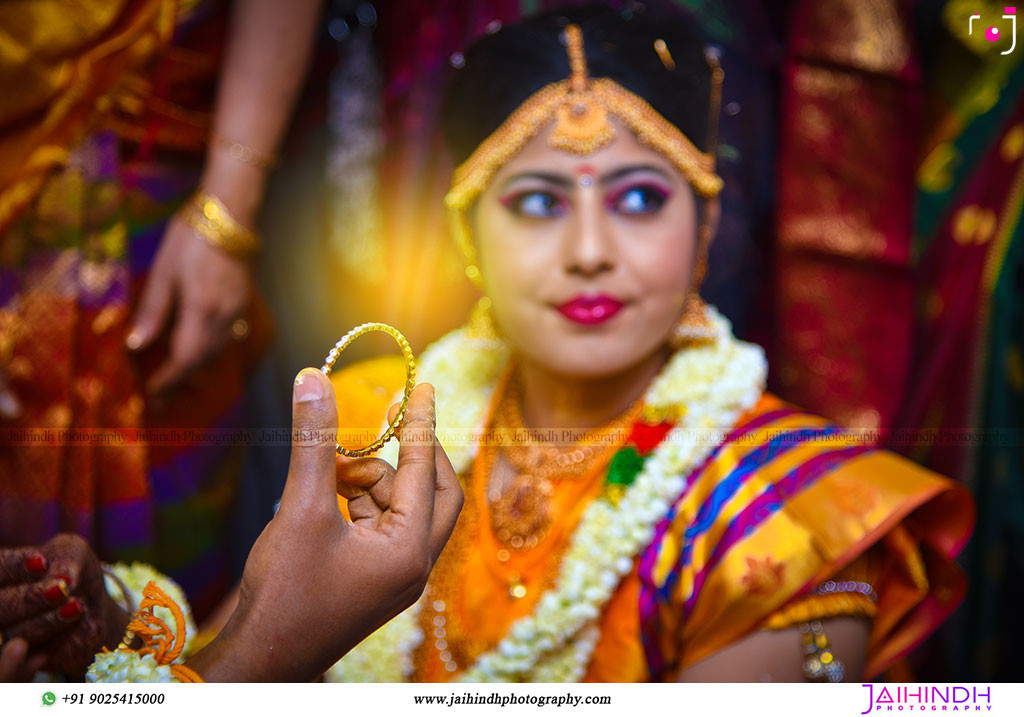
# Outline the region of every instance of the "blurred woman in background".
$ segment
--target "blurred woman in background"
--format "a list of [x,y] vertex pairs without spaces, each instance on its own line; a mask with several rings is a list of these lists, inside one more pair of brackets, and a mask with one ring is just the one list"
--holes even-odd
[[[40,545],[62,532],[79,534],[105,561],[147,560],[181,582],[200,617],[214,606],[228,587],[228,530],[241,461],[241,447],[206,441],[202,431],[237,426],[247,371],[268,342],[268,314],[253,294],[252,273],[259,242],[254,230],[269,173],[303,79],[321,10],[320,0],[286,3],[263,0],[241,3],[147,0],[140,2],[14,2],[1,7],[0,98],[0,425],[12,438],[0,447],[0,545]],[[88,626],[105,618],[89,595],[85,571],[57,570],[43,562],[31,574],[53,594],[50,604],[66,622]],[[100,643],[83,639],[76,668],[83,671]],[[0,633],[14,621],[13,613],[0,613]],[[57,665],[74,672],[75,658]],[[68,552],[84,560],[88,549]]]

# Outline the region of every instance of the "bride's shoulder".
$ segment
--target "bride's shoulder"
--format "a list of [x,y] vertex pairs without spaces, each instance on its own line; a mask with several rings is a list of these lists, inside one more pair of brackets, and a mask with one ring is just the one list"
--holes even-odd
[[794,498],[818,485],[860,485],[850,490],[865,494],[867,485],[877,485],[881,493],[916,491],[927,485],[947,484],[946,479],[884,447],[878,432],[845,427],[829,419],[804,410],[766,391],[751,409],[742,415],[706,463],[703,477],[716,484],[730,477],[742,484],[761,484],[788,498]]
[[[657,659],[672,665],[682,644],[684,667],[709,655],[761,625],[772,613],[812,590],[875,546],[896,578],[877,581],[872,587],[893,616],[884,621],[890,627],[920,607],[909,631],[878,632],[876,644],[907,645],[920,638],[951,610],[963,588],[952,561],[971,533],[974,517],[971,497],[963,487],[879,445],[872,434],[848,430],[767,393],[741,417],[686,480],[685,487],[655,531],[654,539],[639,563],[647,633],[677,636],[683,620],[682,637],[659,641]],[[892,656],[880,646],[872,663],[876,667]],[[887,593],[891,587],[900,595],[898,610]],[[902,577],[913,575],[910,586]]]
[[[973,524],[972,500],[963,487],[878,444],[874,435],[846,429],[827,419],[804,411],[767,393],[743,415],[686,480],[685,489],[674,502],[653,546],[662,566],[683,565],[691,555],[702,554],[715,558],[703,566],[707,570],[717,562],[737,562],[739,574],[745,569],[747,558],[758,559],[778,545],[788,545],[806,567],[814,563],[807,555],[818,554],[820,564],[854,557],[914,511],[917,528],[947,547],[962,545]],[[811,580],[813,571],[801,577]]]

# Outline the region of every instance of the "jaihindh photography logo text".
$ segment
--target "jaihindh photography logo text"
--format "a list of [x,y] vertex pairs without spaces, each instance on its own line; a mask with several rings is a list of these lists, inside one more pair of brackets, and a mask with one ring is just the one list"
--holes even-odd
[[867,708],[860,713],[864,715],[881,712],[898,712],[917,711],[940,712],[987,712],[992,710],[991,687],[954,685],[936,686],[906,686],[863,684],[866,689]]

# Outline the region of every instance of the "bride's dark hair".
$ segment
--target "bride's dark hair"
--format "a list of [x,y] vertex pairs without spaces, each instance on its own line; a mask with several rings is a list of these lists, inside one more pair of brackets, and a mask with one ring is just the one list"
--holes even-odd
[[[446,141],[456,164],[461,163],[531,95],[546,85],[569,78],[570,66],[562,35],[566,25],[575,24],[582,29],[586,59],[590,77],[607,77],[645,100],[684,133],[696,147],[707,152],[711,72],[701,43],[678,17],[649,10],[622,10],[597,5],[554,10],[505,27],[481,38],[464,53],[464,64],[456,73],[446,93],[442,109],[442,123]],[[654,45],[661,40],[669,54],[659,53]]]

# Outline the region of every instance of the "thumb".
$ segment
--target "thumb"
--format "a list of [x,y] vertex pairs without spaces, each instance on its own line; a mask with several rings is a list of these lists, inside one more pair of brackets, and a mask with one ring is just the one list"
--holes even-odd
[[334,393],[329,379],[318,369],[306,368],[299,373],[293,385],[293,416],[291,457],[288,476],[281,502],[281,511],[329,508],[337,513],[335,456],[338,424],[338,417]]
[[160,332],[170,312],[173,298],[173,284],[163,271],[154,270],[146,281],[138,308],[133,319],[131,328],[125,340],[126,347],[133,351],[138,351],[149,345]]

